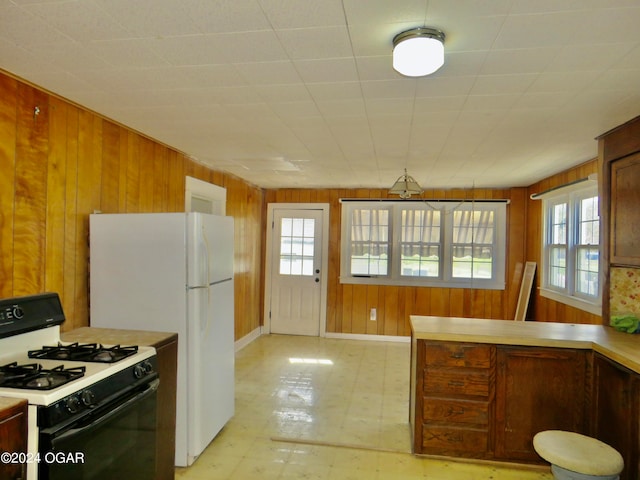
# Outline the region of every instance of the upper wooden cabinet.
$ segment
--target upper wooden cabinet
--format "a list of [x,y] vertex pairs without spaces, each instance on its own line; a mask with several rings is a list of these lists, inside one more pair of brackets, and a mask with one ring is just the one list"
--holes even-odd
[[615,161],[611,162],[610,199],[611,204],[610,233],[610,263],[614,265],[623,265],[640,267],[640,152]]
[[637,226],[640,219],[640,209],[637,204],[640,196],[637,190],[640,179],[640,116],[603,134],[598,137],[599,189],[600,199],[601,239],[602,299],[602,318],[605,325],[609,323],[610,311],[610,265],[640,267],[640,230]]

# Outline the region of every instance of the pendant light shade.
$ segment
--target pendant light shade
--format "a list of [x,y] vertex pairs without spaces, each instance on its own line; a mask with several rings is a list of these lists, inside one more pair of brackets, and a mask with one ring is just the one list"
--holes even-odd
[[395,194],[400,196],[400,198],[407,199],[411,197],[411,195],[420,195],[423,191],[416,181],[412,177],[407,174],[407,170],[405,168],[404,174],[398,178],[389,191],[389,194]]
[[419,27],[397,34],[393,41],[393,68],[401,74],[406,76],[413,77],[425,76],[435,72],[444,64],[444,44],[445,34],[438,30],[426,27]]

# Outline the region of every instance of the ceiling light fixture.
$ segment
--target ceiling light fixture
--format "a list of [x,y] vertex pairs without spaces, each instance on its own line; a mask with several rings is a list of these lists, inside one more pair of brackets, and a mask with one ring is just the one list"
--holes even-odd
[[425,76],[435,72],[444,64],[444,46],[445,34],[441,31],[436,29],[425,27],[419,27],[401,33],[395,36],[393,40],[393,68],[401,74],[406,76],[413,77]]
[[389,194],[395,194],[399,195],[403,199],[407,199],[411,197],[411,195],[420,195],[423,191],[416,181],[412,177],[407,174],[407,170],[405,169],[404,174],[398,178],[389,191]]

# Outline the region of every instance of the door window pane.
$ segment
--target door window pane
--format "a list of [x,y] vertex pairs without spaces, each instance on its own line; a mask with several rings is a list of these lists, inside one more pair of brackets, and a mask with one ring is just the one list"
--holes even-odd
[[309,276],[313,275],[314,246],[315,230],[315,220],[303,218],[282,218],[280,227],[280,250],[279,273],[282,275],[298,275]]

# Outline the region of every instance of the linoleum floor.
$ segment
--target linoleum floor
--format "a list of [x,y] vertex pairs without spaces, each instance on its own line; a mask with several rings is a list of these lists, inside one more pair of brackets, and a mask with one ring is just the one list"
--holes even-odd
[[548,469],[536,470],[415,457],[410,454],[410,435],[408,423],[410,343],[366,341],[278,335],[263,335],[236,353],[236,414],[191,467],[175,469],[177,480],[258,479],[360,480],[420,479],[441,480],[524,480],[553,479]]

